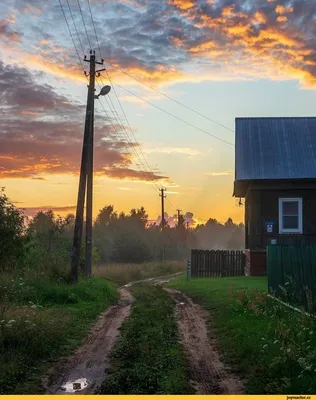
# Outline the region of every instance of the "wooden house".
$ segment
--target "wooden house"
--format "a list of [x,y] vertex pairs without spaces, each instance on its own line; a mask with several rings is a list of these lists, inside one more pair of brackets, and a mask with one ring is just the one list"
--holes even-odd
[[246,275],[266,275],[266,244],[287,244],[316,243],[316,117],[302,117],[292,118],[268,117],[266,118],[236,118],[235,125],[235,168],[234,197],[245,199],[245,231]]

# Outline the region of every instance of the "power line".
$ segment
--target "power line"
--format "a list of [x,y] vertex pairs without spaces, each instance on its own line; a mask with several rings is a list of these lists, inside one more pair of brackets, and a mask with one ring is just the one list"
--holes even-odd
[[193,112],[202,117],[220,126],[229,131],[234,132],[232,129],[205,115],[199,112],[179,101],[164,93],[150,85],[139,79],[127,72],[117,67],[111,63],[107,62],[105,63],[109,65],[115,69],[128,76],[136,81],[149,88],[161,95]]
[[[106,71],[107,75],[110,82],[113,87],[113,90],[115,94],[117,100],[119,104],[128,126],[131,132],[135,142],[137,143],[137,140],[131,127],[123,108],[119,98],[116,92],[115,88],[109,75],[107,69]],[[141,149],[140,148],[140,153],[143,159],[145,164],[149,170],[149,171],[153,173],[150,166],[147,161]],[[158,189],[159,191],[160,189],[156,183],[154,182],[153,182]],[[125,127],[123,123],[123,125],[125,131]],[[102,83],[102,78],[101,81]]]
[[127,89],[120,85],[116,82],[116,85],[127,92],[145,102],[174,118],[198,130],[208,135],[225,143],[229,145],[234,147],[234,144],[223,139],[200,128],[196,126],[169,112],[149,101],[136,94],[128,89]]
[[93,26],[98,48],[99,50],[101,60],[102,58],[101,50],[100,46],[98,36],[95,25],[92,12],[90,4],[90,1],[88,0],[87,1],[90,13],[91,19]]
[[69,3],[69,0],[66,0],[68,5],[69,10],[73,23],[74,26],[76,31],[77,35],[82,51],[83,55],[84,54],[84,50],[81,40],[77,27],[77,25],[76,25],[74,17]]
[[[137,143],[137,140],[131,127],[118,95],[113,84],[110,76],[109,73],[105,67],[105,71],[107,75],[108,79],[111,84],[112,88],[113,86],[113,91],[118,102],[125,119],[126,122],[131,132],[135,142]],[[88,5],[89,7],[90,15],[93,26],[100,55],[101,59],[102,59],[101,49],[95,24],[89,0],[87,0]],[[143,153],[141,149],[140,148],[140,153],[149,171],[153,174],[154,174]],[[121,123],[121,125],[126,134],[127,134],[125,127],[122,123],[116,110],[115,107],[112,102],[111,97],[109,97],[113,108],[114,108],[117,118]],[[159,186],[153,181],[156,187],[160,190]],[[136,151],[133,146],[131,147]],[[103,85],[102,79],[101,77],[101,81]],[[140,160],[140,155],[139,158]]]
[[77,0],[77,1],[81,15],[84,27],[86,34],[90,49],[92,49],[90,40],[87,29],[83,14],[82,9],[80,4],[80,0]]
[[84,69],[82,60],[81,59],[75,42],[71,31],[70,28],[65,12],[61,2],[61,0],[59,0],[59,3],[65,20],[68,28],[69,33],[71,38],[76,52],[80,63],[83,69]]
[[[111,99],[110,95],[106,100],[111,111],[119,126],[120,126],[122,131],[127,139],[127,141],[130,145],[131,150],[132,150],[140,162],[140,163],[144,169],[148,174],[147,178],[145,175],[145,181],[150,180],[150,176],[149,175],[150,173],[154,174],[150,167],[149,168],[149,172],[146,171],[146,168],[138,153],[137,152],[135,147],[131,141],[125,127],[120,118]],[[152,183],[159,189],[158,185],[153,181]],[[143,175],[143,173],[144,172],[139,169],[139,170]],[[103,85],[103,81],[101,79],[101,81]],[[110,101],[111,105],[109,103]],[[137,164],[136,165],[138,168]]]
[[[124,139],[123,138],[123,143],[125,148],[128,153],[130,153],[130,151],[127,147],[125,143],[126,139],[129,145],[132,152],[134,151],[134,154],[138,159],[141,165],[142,161],[137,153],[133,144],[130,140],[128,135],[126,131],[125,132],[124,131],[124,124],[123,126],[121,121],[120,123],[118,119],[115,115],[115,112],[118,113],[114,111],[109,103],[107,98],[106,98],[109,108],[111,111],[113,115],[117,120],[118,125],[121,127],[122,131],[123,132],[125,133],[125,141]],[[144,170],[143,172],[137,163],[135,163],[135,164],[137,168],[147,182],[149,180],[149,176],[146,176]],[[108,113],[104,107],[101,101],[100,100],[100,104],[107,117],[110,119]],[[152,183],[159,189],[159,186],[153,181]],[[143,164],[142,166],[146,172],[146,169]],[[155,192],[157,191],[154,188]]]
[[[130,140],[129,136],[124,125],[121,120],[110,97],[109,97],[112,107],[112,109],[110,105],[107,96],[106,100],[111,111],[113,115],[118,121],[118,126],[120,126],[127,139],[127,143],[129,143],[131,150],[135,155],[140,163],[141,167],[143,167],[144,171],[139,167],[137,163],[135,164],[139,171],[143,176],[146,181],[150,181],[159,190],[161,189],[154,180],[151,180],[155,175],[148,163],[140,148],[140,152],[144,160],[142,160],[135,147]],[[115,93],[117,100],[118,101],[127,123],[136,143],[137,141],[133,131],[131,127],[115,89],[114,85],[112,84],[114,93]],[[60,2],[61,7],[63,11],[65,20],[75,48],[77,52],[78,58],[83,68],[83,65],[69,26],[69,24],[61,4]],[[91,8],[89,0],[87,0],[96,38],[99,51],[102,59],[100,46],[97,33],[94,22]],[[86,25],[84,19],[81,6],[79,0],[77,0],[82,19],[85,29],[86,35],[91,48],[91,42],[88,33]],[[68,5],[73,22],[82,48],[83,49],[79,34],[68,0],[67,1]],[[101,101],[100,102],[104,112],[108,115]],[[110,76],[106,70],[108,77],[109,81],[112,83]],[[123,141],[125,146],[128,153],[130,152],[125,145],[124,139]],[[114,125],[110,122],[113,127],[114,129]],[[144,175],[147,172],[148,176]],[[147,164],[146,168],[145,164]]]

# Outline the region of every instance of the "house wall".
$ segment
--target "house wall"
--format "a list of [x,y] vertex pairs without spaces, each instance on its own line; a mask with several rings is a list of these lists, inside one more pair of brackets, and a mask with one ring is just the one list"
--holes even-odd
[[[248,227],[248,234],[246,240],[248,244],[248,249],[253,250],[264,250],[269,243],[271,243],[271,239],[276,239],[276,243],[283,243],[287,244],[296,243],[316,243],[316,188],[306,188],[308,189],[297,188],[281,189],[274,187],[261,188],[254,187],[249,189],[246,201],[247,205]],[[301,197],[303,200],[303,234],[279,234],[279,198],[283,197]],[[266,232],[265,221],[274,221],[273,233]]]
[[[271,186],[260,187],[260,185],[254,185],[250,187],[247,193],[245,204],[245,210],[246,236],[245,240],[246,244],[246,274],[251,275],[262,275],[266,273],[266,259],[265,248],[274,238],[277,244],[283,244],[316,243],[316,186],[304,187],[300,184],[289,187],[275,184]],[[297,197],[302,198],[303,206],[303,234],[279,234],[279,198],[292,198]],[[267,233],[266,228],[265,221],[274,221],[273,233]]]

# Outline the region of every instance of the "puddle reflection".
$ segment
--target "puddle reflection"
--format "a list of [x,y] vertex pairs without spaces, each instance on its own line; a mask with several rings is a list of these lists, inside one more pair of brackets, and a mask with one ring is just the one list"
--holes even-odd
[[74,393],[81,390],[85,389],[88,385],[89,383],[87,379],[86,378],[82,378],[71,382],[68,382],[60,388],[68,393]]

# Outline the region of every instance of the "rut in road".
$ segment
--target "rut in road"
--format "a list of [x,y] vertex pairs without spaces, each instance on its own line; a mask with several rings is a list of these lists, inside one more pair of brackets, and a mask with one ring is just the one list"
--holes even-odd
[[98,320],[92,328],[90,333],[83,344],[79,347],[69,359],[58,380],[53,386],[47,389],[47,394],[94,394],[106,377],[106,371],[109,367],[109,355],[116,341],[120,327],[124,321],[130,314],[133,297],[125,288],[120,288],[120,302],[101,314]]
[[181,340],[188,358],[191,378],[197,394],[243,394],[243,384],[239,378],[232,374],[226,366],[221,361],[215,343],[209,339],[207,329],[207,322],[209,315],[207,311],[180,292],[172,289],[164,289],[169,293],[176,303],[175,310],[175,314],[178,325]]

